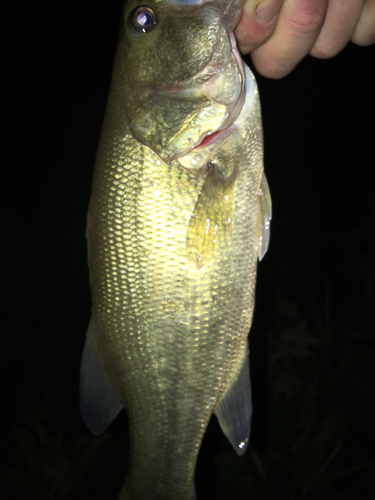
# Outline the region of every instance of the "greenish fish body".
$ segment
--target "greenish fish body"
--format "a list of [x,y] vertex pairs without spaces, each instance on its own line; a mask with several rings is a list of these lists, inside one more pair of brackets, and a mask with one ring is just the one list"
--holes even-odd
[[126,2],[108,102],[97,157],[88,217],[87,235],[93,307],[81,368],[81,411],[86,424],[96,434],[100,434],[126,405],[129,417],[131,442],[130,465],[120,500],[188,500],[194,497],[194,471],[199,448],[211,415],[215,413],[225,434],[240,455],[245,451],[250,434],[251,402],[247,339],[253,316],[257,260],[263,256],[268,246],[271,205],[267,184],[263,173],[262,136],[259,98],[254,78],[239,56],[232,31],[239,20],[241,4],[238,0],[193,1],[159,0],[142,2],[131,0]]

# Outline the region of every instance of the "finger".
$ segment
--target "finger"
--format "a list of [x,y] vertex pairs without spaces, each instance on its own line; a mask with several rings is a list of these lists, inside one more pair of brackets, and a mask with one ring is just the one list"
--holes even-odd
[[366,0],[363,6],[359,21],[351,39],[353,43],[364,46],[369,45],[375,42],[375,0]]
[[247,54],[265,42],[271,36],[276,24],[279,11],[284,0],[264,0],[259,2],[259,0],[247,0],[243,8],[241,19],[234,32],[237,40],[238,47],[243,54]]
[[363,0],[330,0],[323,26],[317,39],[310,53],[312,56],[323,59],[332,57],[336,55],[346,46],[353,34],[360,18],[363,4]]
[[272,35],[264,44],[257,48],[252,53],[252,59],[255,66],[260,73],[265,76],[271,78],[282,78],[292,71],[297,64],[310,52],[318,36],[324,21],[327,7],[327,0],[285,0],[278,17],[277,23]]

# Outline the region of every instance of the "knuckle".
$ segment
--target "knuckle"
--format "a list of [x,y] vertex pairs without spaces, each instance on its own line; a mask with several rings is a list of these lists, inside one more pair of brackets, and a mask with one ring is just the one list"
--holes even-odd
[[305,4],[297,10],[288,14],[284,20],[291,30],[297,32],[297,36],[304,35],[310,35],[319,31],[324,22],[325,12],[324,3],[320,2],[302,2]]

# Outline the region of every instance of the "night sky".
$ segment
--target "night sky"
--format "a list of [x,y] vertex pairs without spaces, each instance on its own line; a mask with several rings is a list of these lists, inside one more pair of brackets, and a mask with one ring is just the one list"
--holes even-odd
[[[127,440],[122,435],[127,418],[123,415],[114,425],[115,445],[103,444],[105,460],[111,457],[119,471],[112,482],[112,466],[103,465],[102,474],[108,474],[108,488],[94,485],[99,465],[93,460],[65,493],[15,485],[27,483],[30,479],[17,479],[17,470],[32,477],[21,461],[28,453],[38,461],[41,452],[38,444],[27,443],[27,433],[18,430],[30,427],[41,443],[41,427],[55,437],[60,431],[67,446],[60,453],[66,462],[74,465],[80,454],[71,443],[90,437],[80,418],[78,399],[78,372],[90,311],[90,297],[86,259],[85,222],[96,150],[108,91],[121,11],[121,1],[84,1],[75,2],[13,2],[6,13],[6,41],[2,75],[5,82],[2,144],[1,247],[1,287],[2,323],[0,340],[2,408],[1,474],[12,478],[0,491],[3,498],[77,498],[93,484],[90,498],[103,498],[100,487],[114,500],[125,475],[123,457],[115,458],[108,450]],[[331,309],[336,318],[350,310],[351,319],[361,308],[357,324],[359,334],[365,339],[355,354],[363,367],[368,361],[366,354],[374,352],[374,293],[375,199],[374,192],[375,144],[375,46],[362,48],[349,44],[341,54],[330,60],[322,61],[308,57],[286,78],[275,82],[257,75],[262,105],[265,145],[265,168],[273,200],[270,250],[259,266],[256,311],[251,337],[251,352],[254,407],[252,442],[260,454],[267,447],[272,422],[269,399],[268,339],[277,324],[277,311],[284,298],[297,306],[302,319],[313,324],[318,314],[312,310],[311,303],[324,307],[329,289]],[[210,498],[216,481],[216,454],[225,447],[217,423],[213,422],[207,434],[198,468],[206,471],[197,474],[198,499]],[[369,450],[362,458],[352,453],[341,459],[347,469],[369,460],[375,440],[373,435],[345,435],[353,449]],[[358,388],[366,381],[371,389],[365,394],[374,396],[374,370],[367,367],[362,379],[358,376]],[[353,411],[353,420],[363,412],[367,419],[374,408],[365,401]],[[344,498],[370,498],[375,489],[373,485]],[[301,494],[285,498],[319,498]],[[52,463],[57,452],[50,449]],[[50,448],[58,445],[51,437]],[[284,498],[277,494],[266,498]]]

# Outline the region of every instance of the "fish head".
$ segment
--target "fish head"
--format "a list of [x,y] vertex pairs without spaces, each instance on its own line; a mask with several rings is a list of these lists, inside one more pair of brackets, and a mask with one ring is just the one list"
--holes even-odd
[[228,128],[238,117],[245,97],[245,80],[242,60],[237,49],[233,31],[240,18],[243,0],[130,0],[125,3],[123,24],[118,48],[121,66],[123,97],[131,132],[136,139],[148,146],[167,162],[184,155],[201,144],[205,137]]

